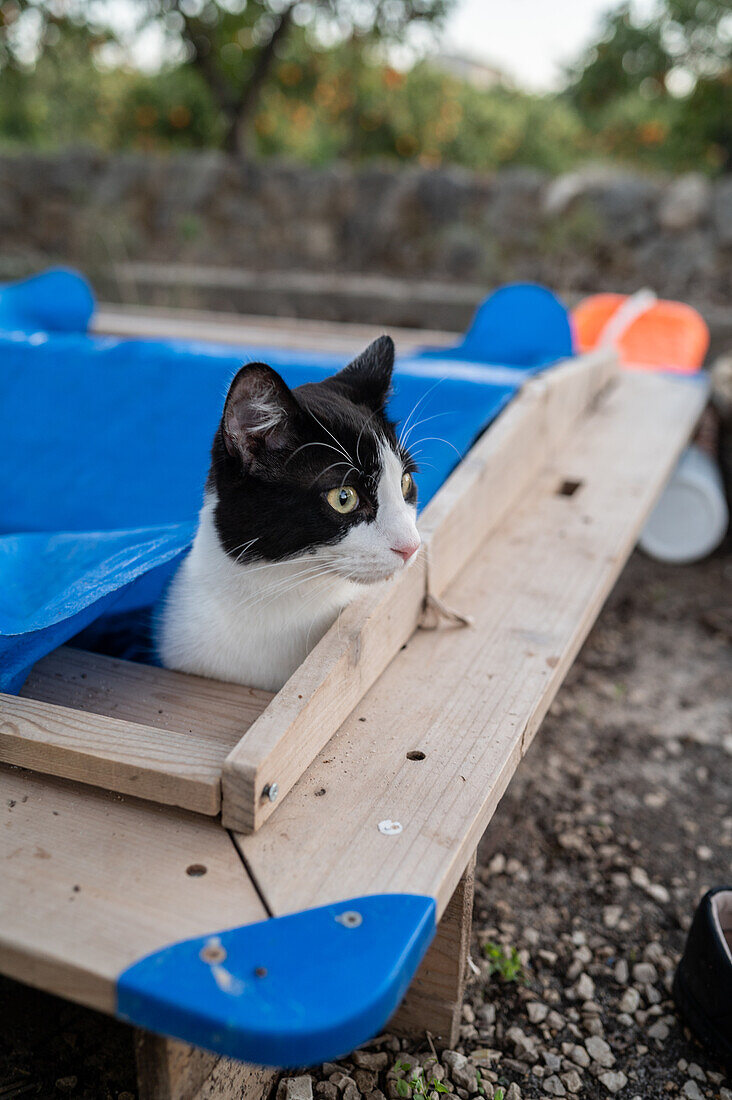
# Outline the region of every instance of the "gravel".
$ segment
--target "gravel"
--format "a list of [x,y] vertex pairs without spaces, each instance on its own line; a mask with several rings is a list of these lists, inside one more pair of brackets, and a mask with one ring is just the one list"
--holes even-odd
[[[719,556],[695,567],[667,568],[635,555],[543,724],[541,732],[503,798],[478,852],[472,957],[477,972],[469,977],[459,1041],[436,1058],[427,1035],[407,1041],[385,1033],[358,1051],[335,1062],[283,1075],[270,1100],[494,1100],[544,1100],[551,1096],[597,1100],[732,1100],[732,1083],[678,1021],[669,992],[695,903],[707,888],[726,879],[732,851],[732,818],[727,781],[730,759],[729,654],[732,559]],[[133,1033],[122,1024],[8,981],[0,980],[0,1095],[78,1098],[89,1100],[135,1100]],[[515,948],[523,965],[519,980],[506,982],[491,971],[481,949],[487,941]]]

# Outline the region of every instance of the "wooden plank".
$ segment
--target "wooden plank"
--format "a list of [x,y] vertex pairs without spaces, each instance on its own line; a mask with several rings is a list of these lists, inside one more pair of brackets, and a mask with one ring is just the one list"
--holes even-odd
[[[425,541],[418,562],[384,591],[361,599],[345,611],[227,758],[222,779],[222,821],[226,827],[245,832],[256,830],[272,815],[292,786],[416,628],[427,587],[439,594],[535,476],[585,406],[602,390],[616,365],[614,353],[605,352],[566,363],[526,385],[510,407],[470,452],[425,511],[420,527]],[[262,796],[276,782],[279,793],[276,803]],[[430,579],[427,583],[422,564],[426,554]],[[562,400],[554,399],[555,389]]]
[[[579,425],[575,438],[444,594],[451,606],[468,609],[475,619],[474,629],[417,632],[381,676],[298,783],[266,829],[237,841],[270,909],[278,914],[362,894],[406,891],[434,896],[442,913],[501,796],[628,555],[704,404],[704,388],[659,376],[624,374],[602,403]],[[402,823],[399,835],[382,835],[377,824],[385,818]],[[565,478],[580,484],[570,496],[560,491]]]
[[213,820],[4,766],[0,768],[0,856],[4,886],[0,892],[0,970],[8,976],[109,1013],[115,1011],[118,974],[143,956],[178,940],[265,919],[266,912],[227,833]]
[[617,374],[617,357],[612,349],[601,349],[577,360],[569,361],[530,381],[524,386],[518,399],[514,400],[470,451],[426,508],[420,520],[420,528],[427,546],[428,591],[438,597],[484,541],[498,526],[515,503],[534,483],[540,471],[564,442],[572,426]]
[[[229,755],[225,763],[222,778],[222,823],[228,828],[255,830],[264,823],[342,721],[352,710],[395,653],[415,631],[421,612],[425,593],[422,551],[408,572],[382,590],[366,596],[349,605]],[[270,801],[263,792],[276,783],[279,793],[277,802]]]
[[[248,344],[356,355],[384,330],[377,325],[356,324],[293,318],[269,317],[200,310],[101,304],[92,319],[92,329],[96,332],[135,338],[201,340],[234,344]],[[451,346],[461,338],[461,334],[430,330],[417,330],[389,326],[389,331],[398,346],[400,355],[412,353],[424,345],[443,347]]]
[[235,1100],[266,1100],[279,1074],[277,1070],[245,1064],[178,1041],[138,1030],[135,1036],[135,1046],[139,1100]]
[[273,696],[269,692],[104,656],[64,646],[36,663],[19,694],[24,697],[143,724],[151,719],[158,728],[192,736],[217,746],[225,753],[262,712]]
[[64,647],[36,664],[18,697],[0,695],[0,761],[211,815],[219,813],[221,770],[227,754],[272,698],[269,693],[104,657]]
[[471,936],[475,859],[474,853],[455,890],[440,920],[435,936],[412,982],[402,1003],[388,1025],[390,1031],[422,1041],[427,1033],[439,1048],[453,1047],[458,1042]]
[[0,758],[4,762],[122,792],[170,805],[184,805],[203,814],[217,814],[220,802],[220,753],[209,744],[194,744],[192,738],[156,728],[8,695],[0,695]]

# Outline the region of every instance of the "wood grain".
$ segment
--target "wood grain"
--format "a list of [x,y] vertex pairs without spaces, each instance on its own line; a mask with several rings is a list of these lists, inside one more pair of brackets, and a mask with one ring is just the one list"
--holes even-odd
[[272,698],[271,693],[235,684],[231,684],[151,666],[112,658],[69,647],[61,647],[36,663],[19,694],[24,697],[138,723],[153,722],[156,727],[209,741],[227,751],[240,735],[262,712]]
[[[178,940],[264,919],[268,916],[226,832],[215,822],[203,817],[0,765],[0,861],[3,887],[0,891],[0,969],[5,975],[109,1013],[115,1011],[117,975],[138,959]],[[194,864],[206,872],[195,877],[186,872]]]
[[[130,307],[103,303],[96,312],[92,322],[93,331],[137,338],[201,340],[234,344],[250,344],[356,355],[384,331],[381,326],[291,318],[282,318],[198,310],[138,306]],[[412,353],[426,344],[443,347],[457,343],[462,334],[430,330],[388,327],[401,355]]]
[[438,1048],[453,1048],[459,1037],[468,957],[470,948],[474,886],[475,853],[462,876],[439,922],[435,936],[398,1010],[389,1022],[388,1029],[398,1034],[423,1042],[427,1033]]
[[266,1100],[279,1074],[277,1070],[245,1064],[178,1041],[138,1030],[135,1036],[135,1047],[139,1100]]
[[[421,614],[424,596],[423,556],[421,551],[413,566],[384,590],[362,598],[348,606],[224,762],[222,782],[222,821],[225,827],[249,831],[259,828],[271,815],[300,776],[399,649],[414,632]],[[266,785],[278,784],[279,798],[274,804],[262,795]]]
[[612,349],[602,349],[579,359],[568,361],[527,382],[519,395],[473,447],[425,509],[419,524],[427,547],[427,573],[429,592],[438,597],[476,551],[533,484],[542,469],[565,443],[572,428],[617,375],[617,357]]
[[269,693],[104,657],[64,647],[36,664],[18,697],[0,695],[0,761],[212,815],[219,813],[221,798],[221,771],[227,754],[272,698]]
[[[625,374],[576,432],[574,439],[446,591],[446,601],[474,615],[474,629],[418,632],[391,663],[295,787],[265,831],[238,838],[239,846],[271,910],[278,914],[359,894],[404,891],[435,896],[441,914],[518,764],[625,561],[705,402],[704,388],[658,376]],[[403,825],[400,835],[383,836],[376,826],[387,817]],[[571,496],[557,492],[568,476],[582,483]],[[407,755],[417,750],[425,758],[414,760]]]

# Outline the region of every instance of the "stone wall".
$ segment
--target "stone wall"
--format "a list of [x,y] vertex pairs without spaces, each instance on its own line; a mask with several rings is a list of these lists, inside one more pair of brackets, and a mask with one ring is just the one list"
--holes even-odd
[[25,154],[0,156],[0,279],[61,260],[86,270],[106,297],[120,296],[113,274],[136,262],[225,268],[251,272],[312,272],[336,276],[344,273],[486,287],[516,279],[540,280],[564,292],[653,287],[660,295],[725,306],[732,300],[732,176],[712,182],[694,174],[667,180],[593,169],[552,178],[532,169],[513,169],[483,176],[455,168],[429,170],[372,165],[356,168],[340,165],[321,170],[278,163],[248,163],[209,152],[165,158],[72,151],[53,155]]

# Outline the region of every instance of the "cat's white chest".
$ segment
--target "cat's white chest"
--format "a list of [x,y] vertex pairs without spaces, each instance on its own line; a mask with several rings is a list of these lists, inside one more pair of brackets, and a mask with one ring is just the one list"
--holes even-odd
[[355,584],[325,571],[318,563],[317,556],[288,562],[242,566],[233,561],[221,547],[213,522],[213,501],[207,501],[202,511],[199,529],[191,551],[174,577],[156,624],[156,641],[159,657],[166,667],[272,691],[278,691],[360,588]]

